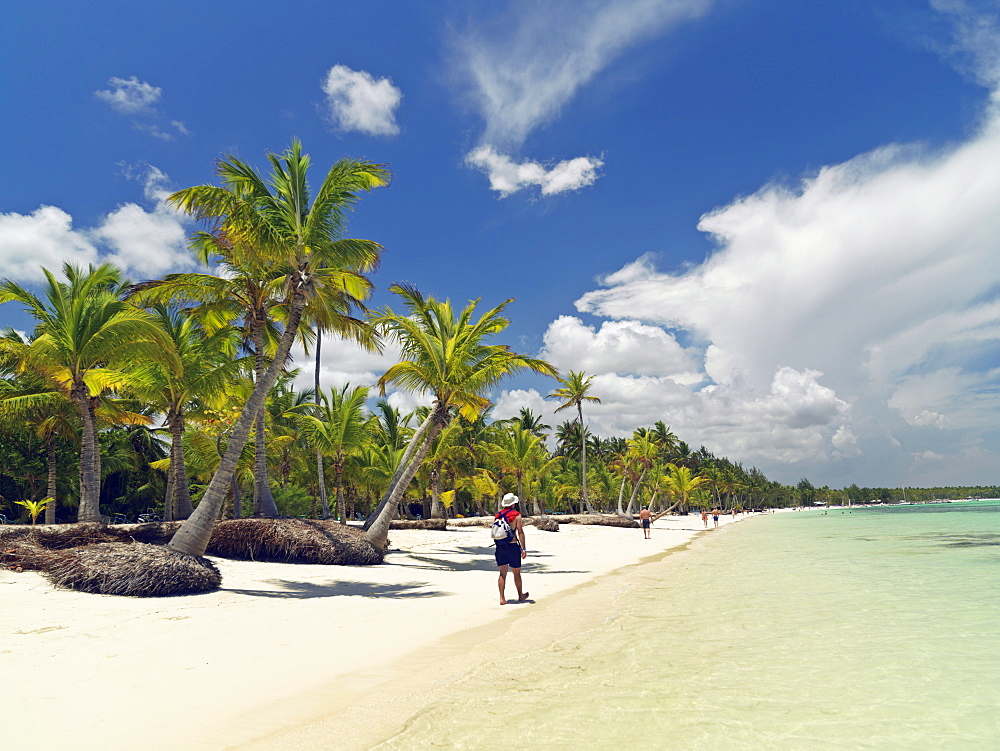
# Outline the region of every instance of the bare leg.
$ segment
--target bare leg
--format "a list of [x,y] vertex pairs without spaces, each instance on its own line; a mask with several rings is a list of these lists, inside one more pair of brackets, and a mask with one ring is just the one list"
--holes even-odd
[[523,590],[522,585],[521,572],[521,568],[512,568],[514,581],[518,594],[518,600],[521,601],[528,599],[529,593]]
[[[505,584],[508,567],[507,564],[499,567],[498,585],[501,605],[507,604],[505,597]],[[515,570],[515,580],[518,586],[518,589],[520,593],[520,575],[519,570]]]

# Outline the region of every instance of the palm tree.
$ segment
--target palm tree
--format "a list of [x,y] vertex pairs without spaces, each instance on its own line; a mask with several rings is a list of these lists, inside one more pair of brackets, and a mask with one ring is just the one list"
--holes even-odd
[[[344,473],[345,465],[350,456],[356,453],[371,439],[373,428],[371,421],[365,414],[365,403],[368,397],[368,388],[345,385],[340,391],[333,390],[321,396],[318,416],[311,414],[300,415],[299,420],[305,434],[310,443],[322,456],[332,458],[333,464],[337,518],[346,525],[347,520],[344,502]],[[321,513],[324,519],[330,518],[330,508],[325,504]],[[325,500],[325,493],[320,497]]]
[[[658,446],[648,435],[637,432],[637,435],[629,441],[627,455],[634,472],[637,469],[639,473],[634,485],[627,508],[623,515],[631,517],[634,511],[635,502],[643,482],[649,470],[653,465],[659,450]],[[618,513],[622,514],[620,501]]]
[[536,414],[528,407],[521,407],[518,416],[506,421],[519,426],[535,435],[540,436],[544,435],[551,427],[541,422],[541,416]]
[[[526,429],[518,426],[513,426],[496,432],[492,444],[487,446],[487,451],[505,474],[512,475],[517,481],[516,491],[519,498],[526,498],[524,488],[525,477],[537,463],[538,453],[543,440]],[[536,499],[533,514],[541,515]]]
[[390,368],[377,382],[383,396],[387,386],[393,384],[418,393],[431,393],[434,399],[431,411],[412,437],[395,476],[379,506],[366,523],[366,537],[373,545],[384,547],[396,507],[436,435],[450,422],[452,408],[472,421],[490,405],[484,394],[502,379],[524,369],[547,375],[556,376],[556,370],[545,361],[517,354],[504,345],[487,344],[486,340],[506,328],[510,322],[501,314],[511,300],[505,301],[473,321],[477,301],[472,301],[456,316],[450,302],[424,296],[412,286],[397,284],[390,289],[402,298],[407,314],[398,314],[387,307],[372,321],[377,330],[400,346],[403,360]]
[[[44,444],[46,456],[47,478],[46,497],[53,500],[45,508],[45,524],[56,524],[57,492],[57,439],[78,440],[78,410],[58,386],[42,374],[28,372],[14,378],[0,380],[0,423],[6,431],[18,426],[28,426]],[[0,333],[0,338],[16,345],[26,345],[30,343],[12,328]],[[10,357],[0,358],[0,370],[13,374],[19,364]]]
[[168,362],[149,361],[140,368],[144,370],[143,385],[135,391],[138,398],[165,416],[165,425],[171,437],[170,469],[164,508],[164,520],[185,519],[193,512],[182,444],[188,410],[202,408],[211,400],[226,392],[227,386],[245,368],[245,363],[234,359],[236,349],[235,332],[227,327],[208,335],[198,321],[162,304],[156,304],[150,310],[167,334],[166,341],[173,355]]
[[263,274],[265,268],[282,270],[282,334],[267,370],[261,375],[230,436],[225,453],[198,507],[172,538],[169,547],[176,552],[198,556],[204,553],[226,494],[239,455],[290,352],[307,304],[321,305],[327,290],[348,290],[361,275],[377,266],[381,246],[368,240],[338,239],[346,225],[347,211],[358,201],[360,194],[388,184],[388,173],[381,165],[350,159],[339,160],[329,171],[313,197],[306,181],[310,160],[296,139],[283,155],[268,154],[272,172],[266,181],[249,165],[233,157],[220,161],[218,168],[225,187],[197,186],[174,193],[169,200],[182,211],[215,224],[210,234],[219,241],[215,246],[232,248],[231,264]]
[[588,513],[594,512],[587,493],[586,472],[586,431],[582,413],[582,405],[583,401],[601,403],[598,397],[588,395],[594,376],[587,376],[583,371],[570,371],[566,378],[556,378],[563,386],[550,394],[546,398],[560,399],[563,403],[557,408],[556,412],[575,406],[578,412],[578,420],[581,430],[581,486],[584,503]]
[[43,299],[9,279],[0,282],[0,303],[17,301],[38,321],[33,340],[28,344],[4,339],[0,347],[19,362],[19,370],[45,374],[78,408],[82,424],[82,439],[80,465],[80,499],[78,522],[99,522],[101,468],[96,411],[101,395],[123,388],[128,384],[128,365],[154,358],[170,358],[163,331],[149,314],[121,300],[124,287],[120,272],[109,264],[89,267],[86,271],[67,263],[62,267],[66,282],[59,281],[48,269],[43,269],[46,279]]
[[700,476],[694,476],[690,468],[670,463],[667,468],[668,472],[664,479],[669,494],[675,499],[675,503],[654,518],[658,518],[678,507],[684,508],[688,505],[696,490],[710,482],[708,478]]

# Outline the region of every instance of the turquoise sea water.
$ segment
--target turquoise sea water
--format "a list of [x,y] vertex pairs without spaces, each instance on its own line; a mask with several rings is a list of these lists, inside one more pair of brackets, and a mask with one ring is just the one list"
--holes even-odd
[[456,683],[447,696],[420,713],[384,748],[491,748],[781,749],[1000,749],[1000,501],[774,514],[708,533],[691,548],[637,568],[601,625],[577,633],[567,622],[566,636],[497,673],[486,667]]

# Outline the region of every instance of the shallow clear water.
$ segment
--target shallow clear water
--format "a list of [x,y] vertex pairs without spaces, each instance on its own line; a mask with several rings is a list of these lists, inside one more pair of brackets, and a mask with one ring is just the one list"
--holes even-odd
[[533,748],[736,749],[1000,749],[1000,502],[977,502],[778,514],[711,533],[693,548],[638,568],[603,625],[565,638],[517,663],[502,675],[485,668],[457,683],[448,696],[421,713],[385,748]]

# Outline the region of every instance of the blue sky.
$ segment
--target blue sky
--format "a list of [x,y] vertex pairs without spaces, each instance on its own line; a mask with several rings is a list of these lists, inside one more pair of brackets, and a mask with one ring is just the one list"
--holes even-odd
[[[193,227],[161,202],[171,190],[212,181],[214,160],[229,152],[264,168],[264,155],[299,137],[319,168],[347,155],[388,164],[394,183],[361,201],[350,232],[386,246],[374,304],[390,302],[387,285],[404,280],[435,296],[492,305],[513,296],[508,344],[595,377],[589,427],[601,435],[623,435],[662,418],[683,438],[792,484],[805,475],[817,484],[919,485],[997,483],[1000,400],[1000,5],[994,0],[608,0],[596,2],[262,2],[12,2],[5,3],[0,34],[0,145],[0,275],[34,285],[42,267],[114,259],[136,280],[194,267],[183,239]],[[325,384],[373,382],[393,356],[367,356],[341,344],[324,359]],[[495,395],[498,418],[529,405],[555,426],[550,381],[523,376]],[[0,324],[28,328],[28,319],[9,304],[0,308]],[[413,406],[414,397],[395,393],[395,404]]]

